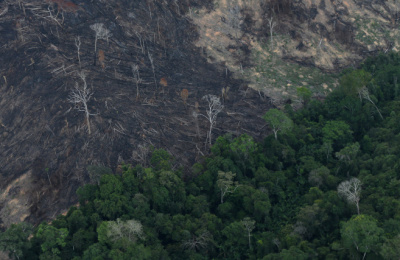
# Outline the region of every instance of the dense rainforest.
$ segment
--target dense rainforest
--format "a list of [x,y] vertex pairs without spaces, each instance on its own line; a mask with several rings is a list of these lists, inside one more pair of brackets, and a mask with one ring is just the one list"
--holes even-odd
[[218,137],[211,148],[211,155],[192,166],[192,176],[183,178],[183,170],[176,166],[171,155],[160,149],[154,149],[143,165],[121,165],[115,174],[105,167],[89,166],[91,183],[78,189],[79,203],[64,214],[34,227],[28,223],[15,224],[0,234],[0,249],[16,259],[254,259],[398,259],[400,251],[400,84],[397,80],[400,73],[400,54],[390,53],[369,58],[357,69],[348,69],[341,75],[338,87],[323,100],[315,100],[306,88],[297,89],[304,108],[293,112],[289,103],[283,110],[272,109],[261,115],[266,123],[265,130],[270,129],[274,132],[259,143],[248,135],[237,136],[227,135]]

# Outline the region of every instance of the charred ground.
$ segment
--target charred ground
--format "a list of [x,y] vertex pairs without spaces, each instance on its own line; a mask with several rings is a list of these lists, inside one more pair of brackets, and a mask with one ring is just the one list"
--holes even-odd
[[[118,163],[135,161],[138,148],[145,149],[150,146],[165,149],[178,159],[177,166],[188,167],[207,152],[204,147],[207,122],[199,117],[200,136],[198,136],[192,112],[197,109],[205,114],[205,103],[200,99],[207,94],[220,95],[222,87],[230,87],[230,91],[223,100],[225,109],[219,116],[214,136],[229,132],[234,134],[247,133],[257,137],[262,135],[264,123],[260,117],[271,105],[252,91],[246,91],[245,83],[235,79],[219,64],[209,64],[199,48],[192,45],[197,36],[196,29],[184,15],[189,7],[186,3],[179,4],[149,1],[108,1],[104,3],[86,3],[74,2],[81,8],[75,12],[58,11],[57,5],[40,1],[32,1],[28,3],[3,3],[1,7],[9,9],[1,18],[1,61],[1,146],[0,155],[2,191],[6,194],[3,198],[1,216],[5,225],[28,217],[32,221],[49,217],[76,201],[75,190],[89,179],[86,173],[86,165],[104,165],[115,169]],[[83,84],[77,74],[80,70],[87,73],[87,82],[93,93],[89,105],[92,133],[88,134],[83,113],[77,110],[68,101],[68,96],[76,83]],[[97,49],[104,52],[104,60],[100,62],[94,51],[95,32],[89,26],[95,23],[102,23],[112,34],[108,41],[104,39],[98,40]],[[140,97],[136,97],[136,87],[131,65],[138,65],[142,81],[139,85]],[[25,174],[30,181],[20,188],[21,183],[13,182]],[[75,40],[79,35],[81,43],[79,64]],[[185,105],[180,95],[182,89],[187,89],[189,94]],[[17,211],[15,205],[9,203],[13,198],[25,204]],[[201,5],[191,1],[191,6]],[[6,190],[11,183],[13,188]],[[196,101],[200,105],[195,108]],[[204,0],[201,4],[207,6]],[[27,195],[30,199],[24,200]]]

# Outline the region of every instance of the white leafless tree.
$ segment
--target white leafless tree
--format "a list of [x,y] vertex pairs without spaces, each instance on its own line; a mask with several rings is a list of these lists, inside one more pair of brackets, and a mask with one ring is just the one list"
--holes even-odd
[[92,115],[89,111],[88,104],[93,94],[93,92],[88,88],[86,80],[86,75],[83,71],[77,74],[81,79],[83,81],[83,85],[81,86],[76,82],[75,86],[73,90],[71,90],[68,100],[70,103],[74,104],[76,109],[85,113],[88,130],[89,134],[91,134],[90,119],[89,120],[90,115]]
[[[139,163],[144,167],[147,167],[150,155],[150,151],[151,151],[150,147],[147,145],[143,145],[139,144],[137,147],[137,150],[133,151],[132,154],[132,159]],[[140,176],[137,177],[140,178]]]
[[225,194],[232,193],[240,186],[236,183],[238,182],[234,182],[233,179],[236,175],[237,174],[230,172],[226,172],[220,171],[219,170],[218,175],[217,185],[220,190],[221,199],[220,201],[221,205],[224,201]]
[[141,35],[141,34],[136,31],[135,33],[139,40],[139,43],[143,54],[145,54],[145,40]]
[[123,229],[124,232],[128,238],[129,241],[135,242],[137,239],[138,238],[143,239],[144,235],[143,234],[143,228],[142,224],[138,221],[133,219],[126,221]]
[[338,187],[338,194],[345,199],[350,203],[355,204],[357,208],[357,211],[358,215],[360,214],[359,205],[361,190],[361,186],[362,184],[360,180],[356,178],[349,179],[351,180],[341,182]]
[[133,219],[132,220],[122,221],[119,218],[115,221],[108,221],[107,224],[107,236],[110,240],[114,241],[118,241],[119,239],[126,238],[130,241],[134,243],[139,239],[143,239],[143,228],[142,224],[138,221]]
[[255,221],[248,217],[245,217],[241,222],[244,228],[247,233],[248,239],[249,247],[251,250],[251,233],[255,227]]
[[110,31],[106,28],[105,28],[103,23],[96,23],[92,25],[91,24],[90,28],[95,31],[95,53],[97,53],[97,41],[100,39],[104,39],[108,41],[109,39],[112,35]]
[[53,13],[49,6],[47,10],[48,14],[48,16],[44,18],[48,20],[50,20],[56,22],[61,28],[64,21],[64,17],[62,12],[61,14],[62,18],[61,23],[58,19],[59,12],[58,11],[55,15],[53,14],[54,10],[53,9]]
[[206,114],[208,115],[199,114],[207,119],[210,125],[209,130],[207,135],[206,144],[209,143],[210,147],[212,144],[212,131],[216,124],[217,115],[223,110],[224,106],[220,103],[220,98],[214,95],[209,94],[202,97],[203,100],[206,100],[208,104],[208,108],[206,110]]
[[132,66],[131,64],[132,71],[136,85],[137,98],[139,98],[139,85],[142,81],[141,77],[140,79],[139,66],[135,64],[133,64]]
[[207,247],[208,243],[212,240],[212,236],[210,232],[206,230],[199,235],[198,236],[194,235],[189,239],[186,240],[182,242],[182,246],[186,249],[193,251],[198,251]]
[[360,98],[360,100],[364,99],[370,102],[375,107],[381,118],[382,120],[383,118],[383,117],[379,109],[376,105],[372,100],[369,94],[368,88],[365,86],[363,86],[363,87],[359,89],[358,93]]
[[80,52],[81,41],[80,40],[80,36],[79,36],[75,38],[75,45],[77,48],[77,53],[79,65],[80,69],[81,67]]
[[276,27],[276,23],[273,19],[273,16],[271,16],[268,20],[269,25],[270,29],[270,37],[271,47],[271,51],[273,51],[273,32],[275,25]]
[[157,89],[157,83],[156,79],[155,70],[154,61],[152,56],[148,50],[148,57],[151,64],[152,69],[153,73],[154,82]]

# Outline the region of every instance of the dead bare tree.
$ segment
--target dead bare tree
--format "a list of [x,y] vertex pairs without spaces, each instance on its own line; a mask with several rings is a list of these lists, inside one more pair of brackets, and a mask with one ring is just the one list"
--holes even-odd
[[157,85],[158,87],[156,79],[155,70],[154,64],[152,56],[148,50],[148,57],[150,61],[153,73],[154,82],[157,90]]
[[136,97],[138,100],[139,96],[139,85],[142,81],[141,77],[140,79],[139,66],[135,64],[133,64],[131,65],[132,71],[136,85],[136,89],[137,95]]
[[273,32],[275,25],[276,27],[276,23],[273,19],[273,16],[271,16],[268,20],[270,31],[270,37],[271,47],[271,51],[273,51]]
[[212,236],[210,232],[206,230],[203,230],[198,236],[194,235],[190,236],[192,237],[182,242],[182,246],[186,249],[193,251],[198,251],[202,249],[205,249],[210,241],[212,240]]
[[115,221],[108,221],[106,222],[107,226],[107,230],[106,237],[112,241],[117,241],[123,238],[127,239],[129,241],[134,243],[139,239],[143,239],[144,237],[143,227],[140,221],[133,219],[125,221],[121,221],[119,218]]
[[383,117],[379,109],[376,105],[372,100],[369,94],[368,88],[364,86],[364,87],[361,88],[358,93],[360,98],[360,100],[364,99],[370,102],[375,107],[381,118],[382,120],[383,118]]
[[360,213],[359,203],[360,199],[361,191],[361,186],[362,184],[360,180],[356,178],[349,179],[351,180],[341,182],[338,187],[337,189],[338,191],[338,195],[342,197],[348,201],[349,204],[356,204],[358,216]]
[[48,12],[48,16],[44,18],[52,21],[55,21],[61,28],[64,21],[64,17],[62,13],[60,14],[62,14],[62,18],[61,22],[57,20],[59,13],[58,11],[54,16],[53,14],[54,10],[53,9],[53,13],[49,6],[47,10]]
[[68,100],[70,103],[74,104],[76,109],[85,113],[86,118],[86,122],[88,129],[88,133],[91,134],[90,119],[90,115],[92,115],[89,111],[88,104],[93,94],[93,92],[88,88],[86,80],[86,75],[83,71],[77,74],[80,77],[83,82],[83,86],[81,86],[76,82],[75,86],[73,90],[71,90]]
[[145,38],[144,40],[140,33],[136,32],[135,33],[139,40],[139,42],[141,49],[142,53],[145,54]]
[[206,110],[206,114],[208,115],[198,114],[206,118],[210,125],[205,144],[209,143],[210,147],[212,144],[212,131],[214,127],[216,124],[217,115],[221,112],[224,107],[220,102],[220,98],[214,95],[209,94],[202,97],[203,100],[206,100],[208,104],[208,108]]
[[[141,164],[143,167],[147,167],[148,165],[151,150],[150,146],[145,144],[143,145],[142,146],[141,144],[137,146],[137,150],[133,151],[132,154],[132,159],[137,162]],[[139,172],[136,174],[140,174]],[[138,176],[139,178],[141,177],[139,176]]]
[[218,176],[217,185],[220,190],[220,194],[221,198],[220,202],[221,204],[224,203],[224,198],[227,194],[235,192],[237,188],[239,188],[238,182],[234,182],[233,180],[236,175],[236,173],[228,172],[218,171]]
[[[96,57],[97,50],[97,41],[100,39],[104,39],[108,41],[109,39],[112,35],[110,31],[106,28],[105,28],[103,23],[96,23],[92,25],[91,24],[90,28],[95,31],[95,56]],[[95,60],[97,59],[95,58]]]
[[75,45],[77,48],[77,53],[79,65],[80,69],[81,67],[80,52],[81,41],[80,40],[80,36],[79,36],[75,38]]
[[255,227],[255,221],[248,217],[245,217],[241,222],[246,232],[248,237],[249,249],[251,249],[252,248],[251,243],[251,233]]

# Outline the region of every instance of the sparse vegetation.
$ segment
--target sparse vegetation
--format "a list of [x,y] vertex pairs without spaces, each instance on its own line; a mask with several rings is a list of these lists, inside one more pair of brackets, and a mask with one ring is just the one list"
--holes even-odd
[[316,94],[325,95],[335,88],[337,75],[325,73],[314,67],[301,66],[295,63],[285,61],[278,59],[273,60],[268,48],[264,45],[263,51],[255,51],[252,54],[252,58],[255,66],[244,70],[244,75],[248,78],[254,77],[256,81],[254,88],[264,92],[268,96],[284,99],[290,98],[297,101],[297,88],[301,87],[305,87],[312,91],[312,95]]

